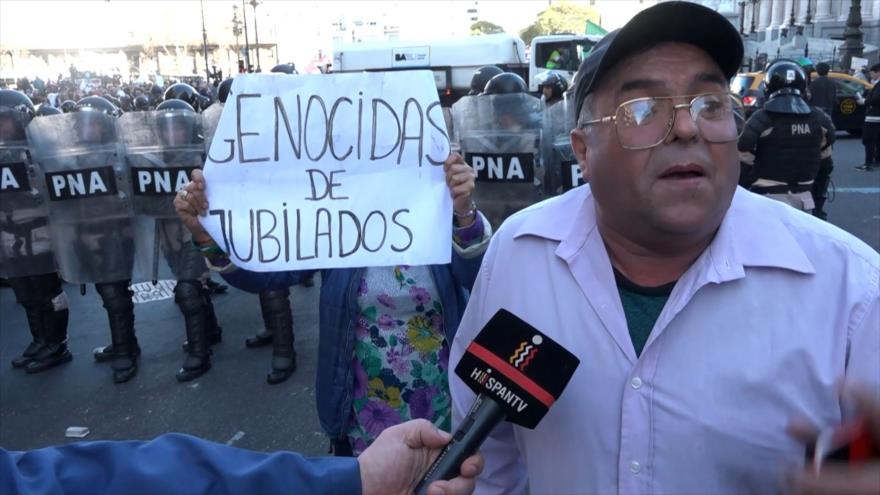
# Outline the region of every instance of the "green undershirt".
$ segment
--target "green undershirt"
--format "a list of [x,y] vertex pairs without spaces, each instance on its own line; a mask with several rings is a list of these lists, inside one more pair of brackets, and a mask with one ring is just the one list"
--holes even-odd
[[625,315],[630,336],[637,356],[640,355],[650,335],[651,331],[664,307],[675,285],[675,282],[655,287],[639,286],[628,279],[616,269],[614,270],[615,279]]

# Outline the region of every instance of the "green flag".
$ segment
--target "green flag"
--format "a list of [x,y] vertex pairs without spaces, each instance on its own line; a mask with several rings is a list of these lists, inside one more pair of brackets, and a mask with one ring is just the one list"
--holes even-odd
[[594,23],[587,19],[585,29],[585,34],[590,35],[605,35],[609,32],[603,28],[598,24]]

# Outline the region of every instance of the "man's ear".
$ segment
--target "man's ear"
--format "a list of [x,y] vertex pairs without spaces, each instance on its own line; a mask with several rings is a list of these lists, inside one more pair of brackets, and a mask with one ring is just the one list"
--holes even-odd
[[581,172],[581,177],[585,182],[589,182],[589,169],[587,159],[587,142],[588,140],[585,129],[581,128],[575,128],[570,133],[570,141],[575,158],[579,165]]

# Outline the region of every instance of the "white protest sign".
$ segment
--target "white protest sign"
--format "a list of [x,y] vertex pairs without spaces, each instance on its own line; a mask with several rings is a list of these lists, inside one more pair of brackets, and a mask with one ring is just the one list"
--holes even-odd
[[868,66],[868,59],[859,57],[851,57],[851,69],[859,71],[864,67]]
[[399,72],[319,75],[251,74],[236,76],[212,141],[205,165],[209,213],[200,221],[236,266],[255,271],[272,271],[375,266],[441,264],[451,262],[452,205],[442,165],[449,152],[448,135],[431,71],[403,71]]

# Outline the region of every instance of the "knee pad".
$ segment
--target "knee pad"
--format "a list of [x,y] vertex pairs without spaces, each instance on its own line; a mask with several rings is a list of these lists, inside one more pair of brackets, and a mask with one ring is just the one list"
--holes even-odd
[[128,311],[133,309],[133,303],[132,299],[133,293],[129,288],[129,281],[120,281],[122,282],[103,283],[95,284],[96,289],[102,299],[104,307],[109,313]]
[[174,290],[176,303],[184,314],[192,314],[201,310],[203,306],[203,302],[202,293],[203,291],[201,282],[194,280],[182,280],[177,283]]
[[289,308],[289,289],[285,288],[285,289],[265,291],[260,293],[260,299],[261,307],[263,311],[272,313],[284,310]]

